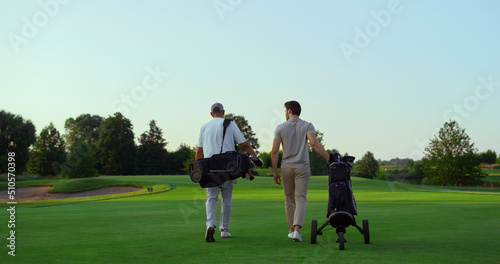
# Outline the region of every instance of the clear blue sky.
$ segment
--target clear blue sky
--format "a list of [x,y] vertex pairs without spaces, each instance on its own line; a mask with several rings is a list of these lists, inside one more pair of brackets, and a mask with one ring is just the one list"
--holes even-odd
[[500,1],[387,1],[252,1],[240,0],[194,1],[128,1],[66,0],[14,1],[0,0],[0,108],[34,121],[38,133],[51,122],[63,133],[65,119],[87,113],[106,117],[120,110],[133,123],[136,137],[148,129],[149,120],[155,119],[164,132],[168,150],[176,150],[181,143],[196,146],[200,126],[210,120],[210,104],[220,101],[229,113],[245,116],[259,139],[262,151],[270,151],[274,128],[284,119],[283,102],[290,100],[299,100],[303,109],[301,117],[311,122],[323,133],[326,149],[336,148],[360,158],[368,151],[372,151],[377,159],[404,158],[420,158],[424,147],[443,124],[450,119],[457,119],[480,151],[491,149],[500,154],[500,28]]

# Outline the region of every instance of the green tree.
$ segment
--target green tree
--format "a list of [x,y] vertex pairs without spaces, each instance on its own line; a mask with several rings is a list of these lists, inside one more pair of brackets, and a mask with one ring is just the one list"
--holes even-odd
[[405,163],[405,165],[403,167],[404,170],[406,170],[410,171],[414,169],[415,161],[412,159],[408,159]]
[[92,148],[84,139],[80,139],[80,140],[74,143],[69,147],[68,152],[65,163],[62,167],[61,175],[68,178],[81,178],[94,177],[98,175],[97,166],[97,160],[93,154]]
[[431,139],[429,146],[425,149],[428,160],[428,166],[424,172],[425,176],[428,178],[428,182],[432,184],[443,185],[474,185],[480,183],[486,174],[482,173],[480,168],[481,158],[476,154],[477,150],[474,148],[474,144],[470,142],[469,136],[465,133],[465,129],[460,128],[459,124],[455,121],[445,122],[445,124],[439,131],[438,135]]
[[481,162],[487,164],[494,164],[496,163],[497,155],[495,151],[489,149],[485,152],[483,152],[479,154],[480,158],[481,158]]
[[379,170],[379,165],[373,154],[369,150],[362,158],[359,162],[357,166],[358,174],[359,176],[367,178],[372,178],[376,177],[376,174]]
[[272,163],[271,156],[270,152],[260,152],[258,156],[263,162],[263,168],[268,168],[272,167]]
[[163,136],[163,132],[157,125],[155,120],[151,120],[149,124],[149,131],[145,132],[138,138],[139,144],[137,152],[135,168],[136,168],[136,173],[142,175],[153,175],[166,174],[168,169],[167,166],[168,153],[166,147],[167,143]]
[[1,110],[0,113],[0,173],[7,172],[8,156],[8,152],[15,152],[15,158],[16,169],[17,173],[25,171],[26,169],[29,158],[29,148],[36,140],[36,128],[30,120],[24,120],[23,117]]
[[187,166],[189,165],[190,161],[194,160],[195,150],[195,149],[190,147],[186,144],[182,143],[176,151],[169,154],[168,162],[170,166],[169,167],[169,174],[184,174],[186,173],[188,168]]
[[[312,148],[312,147],[309,141],[308,144],[309,160],[311,171],[311,175],[323,175],[327,172],[324,166],[326,163],[324,158]],[[315,134],[316,138],[317,138],[319,143],[323,144],[323,133],[316,129]]]
[[67,144],[72,145],[77,142],[81,140],[85,140],[92,148],[94,147],[99,138],[99,129],[103,119],[102,117],[95,115],[86,114],[82,114],[75,119],[71,118],[68,118],[65,123],[66,134],[64,136]]
[[51,122],[50,125],[44,128],[37,139],[31,151],[31,157],[28,163],[28,172],[42,176],[54,176],[59,174],[61,166],[64,163],[66,154],[64,140],[53,124]]
[[196,148],[197,147],[188,148],[190,149],[189,159],[184,160],[183,164],[183,168],[182,171],[187,174],[189,173],[189,165],[195,160]]
[[[93,174],[95,174],[91,167],[100,167],[96,151],[96,144],[99,139],[100,127],[104,119],[98,115],[82,114],[75,118],[68,118],[65,122],[65,128],[66,132],[64,136],[67,145],[70,150],[68,157],[73,167],[81,159],[87,160],[92,163],[85,168],[86,165],[82,164],[78,164],[76,168],[65,167],[66,177],[80,177],[76,175],[79,173],[83,173],[89,177]],[[88,145],[90,148],[92,158],[88,156],[89,154],[85,152]],[[80,172],[72,172],[72,169]],[[79,142],[84,141],[86,145]],[[88,171],[85,174],[84,171]]]
[[[263,168],[271,168],[272,166],[271,153],[269,152],[261,152],[263,153],[259,153],[258,157],[263,161]],[[281,162],[283,154],[282,150],[279,151],[278,160],[278,168],[282,167],[281,166]]]
[[413,165],[413,169],[411,171],[411,176],[415,179],[416,183],[421,183],[422,179],[426,178],[425,177],[425,172],[427,169],[429,165],[429,160],[426,158],[423,159],[418,161],[415,161]]
[[[225,115],[226,120],[227,119],[232,119],[236,124],[244,136],[246,140],[250,143],[251,147],[257,152],[257,150],[260,146],[256,137],[256,136],[248,122],[244,116],[236,115],[235,115],[231,113]],[[239,152],[243,152],[240,146],[238,146],[239,150]]]
[[100,127],[99,139],[96,143],[96,154],[100,164],[100,168],[98,168],[100,174],[113,175],[130,175],[134,174],[134,169],[136,153],[136,147],[134,139],[133,127],[129,119],[125,118],[122,114],[118,112],[103,121]]

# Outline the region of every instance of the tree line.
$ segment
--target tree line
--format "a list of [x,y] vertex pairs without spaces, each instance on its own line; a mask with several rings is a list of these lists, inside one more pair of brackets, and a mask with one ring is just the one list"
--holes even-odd
[[[2,152],[1,157],[6,160],[7,152],[15,152],[18,159],[17,170],[41,176],[61,176],[67,178],[74,178],[91,177],[99,175],[162,175],[183,174],[187,173],[189,164],[194,160],[195,148],[182,143],[175,152],[168,152],[166,148],[167,143],[163,136],[163,132],[157,125],[155,120],[151,120],[149,124],[149,130],[139,136],[136,143],[131,121],[118,112],[106,118],[97,115],[83,114],[75,118],[68,118],[65,122],[65,134],[61,134],[52,123],[42,129],[38,137],[36,130],[31,120],[25,120],[20,116],[2,111],[0,115],[1,129]],[[245,117],[228,113],[225,118],[233,119],[251,146],[257,150],[260,146],[255,134]],[[324,168],[325,162],[323,157],[317,153],[309,146],[312,175],[324,175],[326,171]],[[259,153],[266,167],[271,167],[271,157],[270,152]],[[323,133],[316,131],[316,135],[319,141],[323,144]],[[2,173],[6,171],[6,163],[2,163],[0,169]],[[327,152],[332,153],[339,151],[332,149]],[[281,162],[282,153],[281,151],[278,166]]]
[[[60,176],[68,178],[93,177],[99,175],[136,175],[185,174],[188,161],[194,159],[195,149],[183,144],[174,152],[167,151],[166,147],[167,143],[162,134],[162,130],[158,127],[155,120],[151,120],[149,124],[149,130],[141,134],[136,145],[132,123],[119,112],[106,118],[95,115],[83,114],[75,118],[68,118],[64,125],[66,132],[63,136],[52,123],[41,130],[40,134],[36,137],[36,128],[30,120],[24,120],[21,116],[12,114],[2,110],[0,114],[0,160],[6,160],[6,155],[10,152],[16,152],[16,167],[17,171],[43,176]],[[1,162],[0,167],[1,173],[6,172],[6,162]]]
[[[0,113],[0,160],[6,161],[9,152],[16,152],[16,170],[42,176],[60,176],[68,178],[93,177],[99,175],[167,175],[187,173],[189,164],[194,160],[195,148],[182,143],[176,151],[170,152],[165,149],[168,143],[163,137],[163,133],[154,120],[149,121],[149,130],[141,134],[136,141],[131,121],[118,112],[106,118],[97,115],[83,114],[75,118],[68,118],[65,123],[65,134],[61,134],[51,122],[37,137],[35,127],[31,121],[3,110]],[[368,178],[387,179],[388,175],[380,170],[380,165],[394,165],[401,168],[405,175],[420,181],[424,179],[430,184],[451,185],[472,185],[480,183],[485,176],[478,167],[482,163],[491,164],[500,163],[500,159],[494,151],[490,150],[479,154],[464,129],[460,128],[456,121],[445,122],[435,139],[431,139],[423,159],[418,161],[407,159],[393,159],[389,161],[376,160],[372,152],[368,151],[363,157],[355,162],[354,173],[359,176]],[[254,150],[259,148],[258,140],[247,120],[242,116],[228,114],[224,118],[231,118],[238,126]],[[324,158],[309,146],[311,175],[326,175]],[[271,167],[271,152],[258,153],[264,163],[264,167]],[[4,174],[7,170],[7,162],[0,162],[0,172]],[[316,136],[323,145],[323,133],[317,130]],[[341,153],[336,149],[327,149],[327,153]],[[280,152],[279,164],[283,153]]]
[[[468,186],[479,185],[487,175],[481,171],[480,164],[500,164],[500,156],[497,156],[496,152],[490,149],[485,152],[478,153],[478,151],[469,137],[456,121],[450,121],[443,125],[438,134],[431,140],[425,150],[424,156],[421,160],[403,159],[396,158],[388,161],[377,160],[372,152],[368,151],[364,156],[356,160],[352,174],[361,177],[373,179],[388,180],[402,180],[419,184],[447,185],[458,186]],[[310,148],[309,151],[312,175],[325,175],[324,160],[321,156]],[[270,153],[263,153],[263,160],[266,166],[270,166]],[[398,168],[395,170],[381,171],[380,166],[391,165]],[[321,143],[323,134],[316,130],[316,135]],[[330,153],[339,153],[337,149],[327,150]],[[345,152],[344,156],[349,154]]]

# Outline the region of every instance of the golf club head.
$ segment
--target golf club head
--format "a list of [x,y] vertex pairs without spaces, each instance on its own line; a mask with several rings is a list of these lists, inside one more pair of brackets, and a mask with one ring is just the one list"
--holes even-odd
[[263,165],[263,161],[259,158],[250,157],[250,160],[256,165],[254,166],[262,167]]
[[341,161],[346,163],[350,163],[354,162],[355,158],[356,157],[350,156],[343,156],[341,159]]

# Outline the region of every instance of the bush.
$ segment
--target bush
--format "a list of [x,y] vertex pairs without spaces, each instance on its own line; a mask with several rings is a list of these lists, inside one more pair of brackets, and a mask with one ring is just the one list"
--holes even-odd
[[388,178],[386,173],[382,171],[378,171],[380,172],[376,172],[375,174],[375,176],[376,174],[375,179],[380,180],[386,181]]
[[368,178],[372,178],[376,177],[376,174],[379,170],[379,165],[377,161],[375,159],[373,154],[369,150],[362,158],[359,162],[357,166],[356,165],[358,172],[358,176]]
[[487,164],[495,164],[496,162],[497,155],[495,151],[489,149],[485,152],[483,152],[478,154],[480,158],[482,163]]

